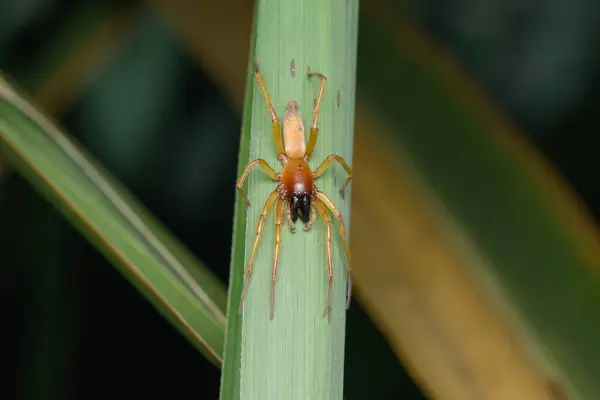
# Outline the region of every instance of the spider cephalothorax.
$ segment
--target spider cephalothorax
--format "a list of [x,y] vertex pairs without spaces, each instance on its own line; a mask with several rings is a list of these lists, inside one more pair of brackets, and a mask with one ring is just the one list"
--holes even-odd
[[237,184],[237,188],[245,201],[247,210],[249,202],[242,188],[244,181],[253,167],[260,164],[264,172],[279,183],[266,200],[259,218],[257,234],[249,261],[239,309],[241,311],[252,273],[254,260],[264,222],[272,205],[276,203],[276,225],[275,232],[276,240],[271,292],[271,319],[273,319],[274,305],[274,290],[281,239],[280,228],[283,222],[284,205],[290,230],[295,231],[295,222],[299,219],[305,223],[304,230],[309,230],[315,221],[317,213],[322,217],[327,229],[326,244],[329,284],[326,304],[324,314],[330,315],[330,301],[333,277],[331,232],[333,224],[327,210],[331,211],[340,224],[340,234],[343,240],[348,263],[347,307],[351,297],[350,255],[345,226],[342,216],[330,197],[318,190],[314,183],[334,161],[340,163],[348,173],[348,178],[340,190],[341,196],[352,178],[352,171],[342,157],[333,154],[328,156],[314,172],[310,168],[308,161],[316,145],[320,107],[327,78],[321,74],[307,71],[308,77],[316,76],[320,78],[320,85],[313,114],[313,118],[308,145],[306,145],[304,125],[297,102],[289,101],[283,117],[283,141],[281,133],[281,125],[267,92],[262,76],[255,61],[255,76],[259,87],[265,99],[272,120],[274,140],[278,157],[283,165],[282,173],[277,173],[264,159],[257,159],[250,162],[246,167]]
[[311,208],[315,191],[314,180],[313,173],[305,160],[301,159],[288,159],[284,166],[281,176],[280,190],[282,191],[282,195],[288,200],[287,209],[292,222],[296,222],[299,217],[303,222],[308,223],[311,216]]

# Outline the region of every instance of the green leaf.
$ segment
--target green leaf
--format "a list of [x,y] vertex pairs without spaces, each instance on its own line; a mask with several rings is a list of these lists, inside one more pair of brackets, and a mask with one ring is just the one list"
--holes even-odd
[[[448,236],[447,240],[462,254],[466,274],[471,273],[484,293],[499,303],[494,312],[513,325],[512,343],[527,344],[528,357],[535,360],[545,373],[538,378],[554,393],[568,393],[569,398],[600,399],[600,384],[598,380],[600,345],[597,336],[600,329],[600,258],[597,229],[566,184],[559,179],[546,163],[485,100],[451,62],[432,46],[384,10],[374,6],[369,18],[361,18],[360,61],[361,100],[368,101],[392,134],[388,143],[397,153],[398,163],[411,173],[419,184],[423,200]],[[454,340],[453,357],[473,351],[473,339],[477,333],[470,331],[459,347]],[[431,351],[431,346],[422,345],[407,349],[409,359],[425,358],[427,354],[416,347]],[[479,371],[471,370],[468,380],[473,381]],[[447,293],[452,282],[444,282]],[[441,382],[430,382],[436,390]],[[426,380],[431,371],[423,371]],[[490,365],[502,361],[491,360]]]
[[[250,175],[244,188],[252,204],[246,216],[243,211],[243,201],[238,196],[236,204],[228,313],[230,323],[227,335],[221,399],[280,399],[284,398],[341,399],[343,392],[346,274],[346,261],[336,222],[333,229],[334,286],[332,298],[332,323],[322,316],[327,290],[327,268],[324,225],[319,219],[310,231],[304,232],[299,221],[296,233],[291,233],[287,225],[282,227],[282,240],[275,293],[275,319],[270,321],[271,276],[274,244],[274,222],[273,209],[266,220],[242,316],[237,315],[245,268],[255,237],[256,225],[265,199],[275,188],[276,184],[257,168]],[[257,3],[255,28],[251,54],[257,59],[269,93],[280,119],[288,101],[294,100],[298,103],[308,130],[319,85],[318,79],[306,77],[306,68],[323,73],[328,79],[321,111],[320,130],[316,148],[309,163],[313,171],[328,154],[335,153],[343,157],[352,165],[356,45],[358,4],[354,1],[337,0],[321,1],[264,0]],[[276,156],[270,119],[263,97],[256,84],[249,64],[239,169],[240,174],[248,160],[262,157],[279,172],[282,166]],[[343,215],[349,228],[349,203],[351,190],[347,190],[345,201],[337,194],[345,179],[345,170],[335,165],[316,182],[320,190],[331,196]],[[292,76],[292,62],[296,68]]]
[[13,167],[22,174],[62,212],[68,217],[71,221],[157,308],[196,347],[215,364],[221,363],[225,320],[223,313],[225,306],[225,290],[216,278],[204,267],[155,220],[149,215],[137,201],[63,132],[4,80],[0,78],[0,133],[2,154]]

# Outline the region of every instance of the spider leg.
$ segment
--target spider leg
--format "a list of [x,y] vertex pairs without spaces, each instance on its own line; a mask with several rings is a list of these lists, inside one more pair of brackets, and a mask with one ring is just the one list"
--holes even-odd
[[325,171],[329,167],[333,161],[337,161],[346,171],[348,173],[348,177],[346,181],[340,190],[340,194],[343,199],[344,197],[344,189],[348,186],[352,179],[352,171],[345,161],[342,157],[334,154],[331,154],[325,158],[325,159],[314,172],[314,177],[315,179],[321,176]]
[[273,320],[274,314],[274,294],[276,278],[278,263],[281,240],[281,225],[283,225],[283,208],[285,200],[281,198],[279,198],[276,205],[276,209],[275,216],[276,220],[275,233],[275,241],[274,258],[272,272],[271,295],[271,304],[270,319]]
[[344,244],[347,261],[347,295],[346,308],[349,308],[351,299],[352,289],[351,266],[351,258],[349,246],[347,236],[345,224],[342,216],[338,208],[336,207],[331,198],[324,193],[317,190],[316,196],[333,214],[335,218],[339,221],[340,227],[340,235],[342,238]]
[[275,190],[268,196],[265,202],[258,221],[256,232],[256,236],[250,258],[248,263],[244,286],[241,296],[241,298],[238,310],[241,313],[243,307],[243,303],[245,299],[247,293],[248,287],[253,271],[253,266],[258,245],[262,235],[263,228],[264,222],[266,219],[269,211],[271,207],[279,196],[279,192]]
[[295,229],[295,225],[292,219],[291,213],[291,209],[288,201],[286,204],[286,215],[287,219],[290,229],[291,232],[295,232],[296,228]]
[[330,323],[331,321],[331,296],[333,280],[332,248],[332,222],[330,217],[325,207],[321,201],[317,197],[313,203],[318,212],[323,220],[326,226],[326,250],[328,266],[328,290],[325,308],[323,314],[324,317],[327,313]]
[[257,165],[260,165],[263,170],[271,179],[276,180],[281,180],[280,174],[278,174],[264,159],[255,159],[247,164],[245,168],[236,185],[237,190],[241,193],[245,203],[245,213],[250,205],[248,198],[243,190],[243,186],[244,182],[252,168]]
[[305,156],[305,159],[309,159],[315,147],[318,134],[318,126],[320,115],[320,108],[326,84],[327,78],[322,74],[310,71],[310,68],[307,68],[307,74],[309,78],[315,76],[320,77],[320,84],[313,114],[312,127],[311,127],[309,140]]
[[276,148],[276,152],[278,157],[285,156],[285,152],[282,139],[281,132],[281,125],[265,86],[264,80],[260,71],[257,60],[254,60],[255,77],[257,81],[259,87],[265,99],[266,105],[272,119],[273,135],[274,143]]
[[307,231],[311,228],[315,221],[317,216],[317,211],[315,207],[313,206],[311,209],[311,216],[309,221],[305,226],[303,229],[305,230],[303,231]]

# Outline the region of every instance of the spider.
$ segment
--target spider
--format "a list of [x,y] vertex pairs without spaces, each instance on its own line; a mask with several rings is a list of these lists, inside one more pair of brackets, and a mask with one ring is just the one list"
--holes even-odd
[[267,108],[272,118],[273,136],[278,157],[284,166],[281,173],[276,172],[265,160],[259,158],[248,163],[238,181],[236,186],[245,202],[245,212],[251,204],[243,190],[243,184],[252,168],[259,165],[270,178],[279,182],[274,191],[270,193],[265,202],[257,224],[256,235],[248,265],[238,311],[241,312],[253,271],[253,265],[256,253],[262,234],[264,222],[271,208],[275,202],[275,243],[272,273],[270,319],[274,317],[274,294],[281,239],[281,227],[284,222],[284,207],[291,232],[295,232],[295,224],[298,218],[305,223],[304,231],[309,231],[316,219],[317,213],[321,216],[326,227],[326,251],[328,266],[328,292],[323,316],[330,315],[333,277],[332,254],[332,221],[328,213],[328,209],[340,223],[340,234],[344,244],[347,261],[347,295],[346,308],[349,307],[351,295],[351,279],[350,252],[346,234],[346,230],[342,215],[330,197],[317,189],[314,180],[318,179],[335,160],[347,171],[348,177],[339,193],[344,199],[344,191],[352,179],[352,171],[343,158],[334,154],[329,155],[313,173],[307,162],[314,150],[317,138],[321,104],[327,79],[323,74],[312,72],[307,67],[307,77],[319,77],[320,84],[314,108],[308,146],[305,142],[305,129],[298,105],[295,101],[289,101],[283,117],[283,142],[281,132],[281,124],[269,96],[256,59],[254,65],[254,75],[266,102]]

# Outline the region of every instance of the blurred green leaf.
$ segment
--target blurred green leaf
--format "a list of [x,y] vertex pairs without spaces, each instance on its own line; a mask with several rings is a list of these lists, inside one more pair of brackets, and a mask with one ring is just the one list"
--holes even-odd
[[79,228],[97,247],[162,313],[196,347],[215,364],[220,364],[223,345],[225,318],[223,314],[226,295],[223,286],[134,199],[78,146],[4,80],[0,80],[0,130],[3,155],[12,166],[24,176]]
[[[388,142],[397,153],[399,165],[404,165],[421,184],[424,201],[437,216],[447,232],[459,231],[469,244],[453,244],[465,257],[475,276],[486,276],[484,287],[491,281],[502,294],[502,301],[519,317],[518,326],[524,328],[531,353],[540,354],[550,382],[555,378],[571,398],[600,398],[600,384],[598,380],[600,345],[596,335],[600,328],[600,259],[597,228],[573,194],[529,144],[525,142],[459,71],[456,65],[409,26],[408,22],[396,18],[379,5],[372,4],[361,18],[359,72],[361,100],[368,103],[392,135]],[[483,257],[484,262],[474,260],[471,251]],[[416,349],[410,348],[411,357],[418,355]]]

